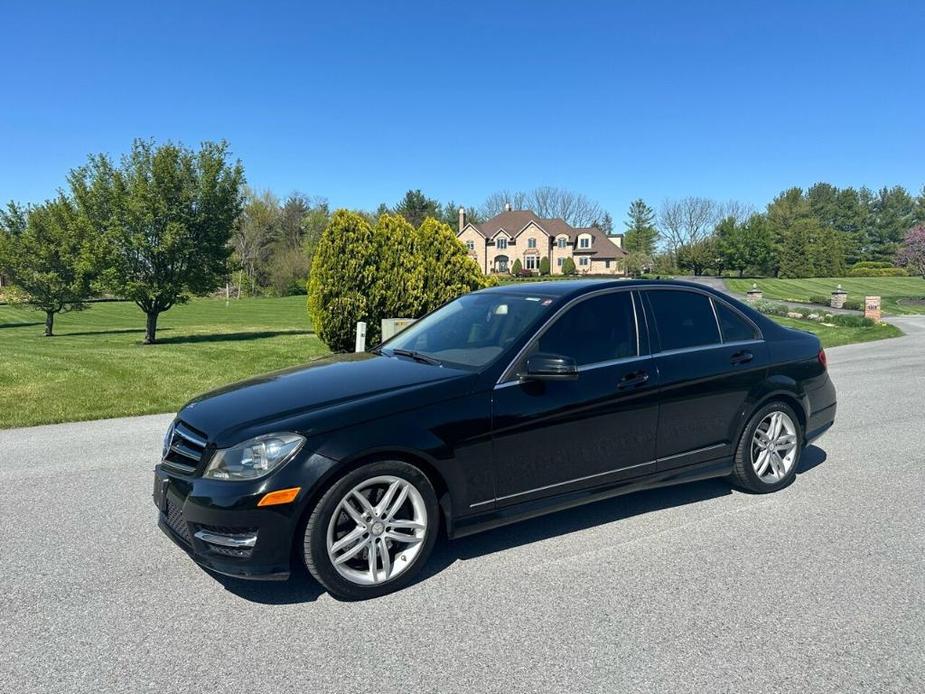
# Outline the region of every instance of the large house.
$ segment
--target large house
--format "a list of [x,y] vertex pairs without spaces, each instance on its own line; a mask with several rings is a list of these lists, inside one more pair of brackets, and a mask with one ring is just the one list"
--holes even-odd
[[467,221],[464,208],[460,208],[458,236],[485,274],[510,272],[516,259],[520,259],[522,267],[535,273],[539,271],[541,258],[548,257],[551,274],[562,274],[564,260],[571,257],[579,274],[625,275],[625,269],[621,260],[626,254],[622,247],[623,235],[609,236],[596,227],[575,228],[561,219],[542,219],[529,210],[514,210],[508,205],[506,210],[483,223],[477,225]]

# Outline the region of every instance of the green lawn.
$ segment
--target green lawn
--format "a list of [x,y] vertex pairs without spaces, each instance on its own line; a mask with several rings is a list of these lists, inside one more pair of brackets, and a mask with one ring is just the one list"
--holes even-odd
[[[305,362],[326,353],[327,349],[310,330],[304,296],[278,299],[247,299],[227,302],[220,299],[198,299],[162,314],[158,331],[159,345],[142,345],[144,316],[132,303],[99,303],[82,312],[67,313],[57,318],[54,338],[42,337],[44,314],[24,308],[0,305],[0,428],[174,411],[195,394],[246,377]],[[784,324],[818,333],[825,347],[896,336],[901,333],[893,326],[865,328],[828,327],[809,321],[779,319]]]
[[275,299],[245,299],[227,302],[222,299],[198,299],[160,315],[157,346],[142,345],[145,315],[132,303],[98,303],[85,311],[60,315],[55,324],[56,337],[42,337],[44,314],[24,308],[0,305],[0,428],[38,424],[174,411],[192,396],[223,384],[306,361],[326,353],[327,349],[311,331],[304,296]]
[[[891,314],[925,313],[925,281],[920,277],[841,277],[836,278],[778,279],[725,279],[727,287],[734,292],[745,293],[755,282],[763,292],[764,298],[788,301],[807,301],[812,296],[829,296],[839,283],[848,293],[848,300],[863,301],[865,296],[881,295],[883,312]],[[918,304],[903,304],[902,299],[920,300]]]
[[799,329],[814,333],[819,337],[823,347],[828,348],[859,342],[865,342],[901,336],[904,333],[895,326],[885,323],[876,326],[864,327],[827,326],[811,320],[792,319],[774,316],[767,316],[787,327]]

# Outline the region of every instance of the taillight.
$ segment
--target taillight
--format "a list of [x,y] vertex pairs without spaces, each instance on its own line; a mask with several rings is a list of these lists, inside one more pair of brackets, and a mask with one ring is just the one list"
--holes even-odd
[[820,349],[818,356],[818,360],[821,365],[824,369],[827,369],[827,357],[825,353],[824,349]]

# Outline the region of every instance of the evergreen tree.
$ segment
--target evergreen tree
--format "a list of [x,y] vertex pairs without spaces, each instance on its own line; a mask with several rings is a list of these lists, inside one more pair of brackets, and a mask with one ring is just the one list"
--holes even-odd
[[432,218],[426,219],[416,230],[401,215],[383,214],[372,226],[364,214],[338,209],[319,240],[308,284],[308,311],[317,334],[333,351],[348,351],[354,348],[356,322],[367,322],[367,344],[379,343],[382,319],[404,317],[417,318],[464,293],[492,284],[494,280],[483,276],[450,226]]
[[871,208],[872,222],[869,227],[863,254],[865,260],[889,262],[893,260],[896,251],[906,232],[915,224],[917,210],[915,201],[901,185],[890,188],[882,188],[873,199]]
[[570,257],[566,257],[563,262],[562,269],[563,275],[573,275],[577,274],[577,269],[573,259]]
[[650,257],[654,255],[659,233],[655,225],[656,212],[641,199],[631,202],[626,223],[627,230],[624,237],[624,247],[628,252],[639,253]]
[[409,190],[395,208],[395,213],[402,216],[415,228],[421,225],[425,219],[429,217],[437,219],[441,219],[441,209],[438,201],[430,198],[423,194],[419,188],[414,190]]

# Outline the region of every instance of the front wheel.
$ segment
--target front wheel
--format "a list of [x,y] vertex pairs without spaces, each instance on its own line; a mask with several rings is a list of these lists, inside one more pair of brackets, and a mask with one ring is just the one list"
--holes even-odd
[[770,402],[754,414],[743,432],[736,451],[732,476],[735,483],[751,492],[764,493],[776,491],[790,484],[795,477],[802,450],[803,432],[796,414],[790,406],[783,402]]
[[306,525],[303,549],[305,563],[312,576],[334,596],[344,599],[364,599],[389,593],[408,585],[426,562],[434,544],[439,526],[439,511],[435,492],[429,480],[418,468],[400,461],[384,461],[370,464],[348,473],[325,493],[312,512]]

